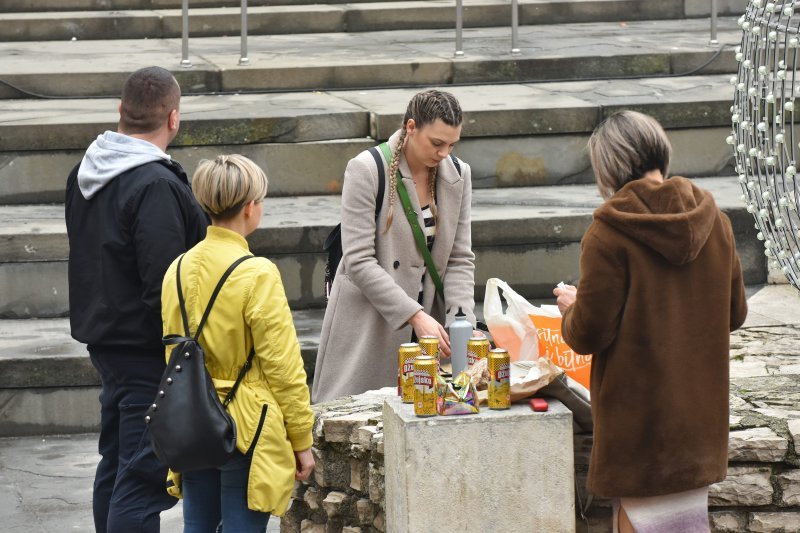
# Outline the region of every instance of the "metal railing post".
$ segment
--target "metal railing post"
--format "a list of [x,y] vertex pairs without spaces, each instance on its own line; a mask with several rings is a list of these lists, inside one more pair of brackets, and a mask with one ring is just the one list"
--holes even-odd
[[709,45],[713,46],[717,46],[719,42],[717,38],[717,0],[710,0],[710,36]]
[[247,21],[247,0],[241,0],[241,49],[239,63],[240,66],[245,66],[251,64],[248,57],[247,36],[247,30],[248,26]]
[[520,51],[518,43],[518,27],[519,23],[518,16],[518,0],[512,0],[511,11],[511,54],[516,55],[520,54]]
[[462,35],[463,31],[463,0],[456,0],[456,41],[454,57],[462,57],[464,56]]
[[189,31],[188,0],[182,0],[182,52],[181,67],[186,68],[192,68],[192,64],[189,58]]

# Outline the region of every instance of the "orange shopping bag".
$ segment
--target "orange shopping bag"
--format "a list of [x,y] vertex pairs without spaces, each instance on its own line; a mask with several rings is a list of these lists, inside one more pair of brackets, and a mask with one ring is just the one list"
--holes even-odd
[[[496,345],[506,349],[509,353],[511,361],[535,360],[541,357],[547,357],[566,372],[568,376],[587,388],[589,387],[591,363],[591,355],[578,355],[563,340],[561,336],[561,316],[556,305],[535,306],[513,290],[507,283],[497,278],[487,279],[484,306],[484,319]],[[500,291],[508,307],[504,312],[500,298]]]
[[538,341],[538,349],[540,356],[547,357],[564,370],[567,375],[584,386],[588,389],[590,383],[591,355],[583,355],[577,354],[566,344],[561,335],[561,316],[556,306],[543,306],[533,313],[529,313],[529,317],[537,331]]

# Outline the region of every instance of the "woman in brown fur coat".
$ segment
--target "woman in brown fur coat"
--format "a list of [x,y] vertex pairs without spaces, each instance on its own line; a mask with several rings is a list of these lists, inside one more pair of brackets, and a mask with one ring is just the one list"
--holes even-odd
[[711,194],[681,176],[666,179],[671,149],[664,130],[653,118],[626,110],[613,115],[597,128],[589,142],[590,159],[604,203],[597,211],[582,241],[580,286],[554,290],[563,316],[563,337],[578,354],[593,354],[591,392],[595,434],[588,480],[588,491],[614,500],[614,531],[680,531],[684,533],[708,531],[707,500],[708,486],[725,478],[727,469],[729,358],[729,333],[743,324],[747,310],[741,268],[729,219],[717,207]]

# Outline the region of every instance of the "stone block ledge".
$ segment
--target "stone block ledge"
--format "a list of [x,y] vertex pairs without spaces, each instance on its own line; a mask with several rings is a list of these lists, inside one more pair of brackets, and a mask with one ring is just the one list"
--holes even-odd
[[[800,304],[800,294],[787,284],[762,288],[749,299],[750,314],[744,327],[731,335],[731,373],[729,466],[727,479],[711,487],[709,497],[710,526],[713,533],[755,532],[772,533],[800,531],[800,370],[800,315],[790,312]],[[281,525],[283,533],[297,533],[309,531],[355,533],[385,532],[386,528],[382,406],[385,398],[397,394],[393,387],[316,406],[315,453],[321,462],[317,478],[306,484],[298,484],[290,511],[283,519]],[[574,470],[577,478],[576,512],[586,499],[585,480],[592,443],[592,435],[574,435]],[[576,513],[577,532],[611,533],[610,502],[600,499],[592,502],[585,520]]]

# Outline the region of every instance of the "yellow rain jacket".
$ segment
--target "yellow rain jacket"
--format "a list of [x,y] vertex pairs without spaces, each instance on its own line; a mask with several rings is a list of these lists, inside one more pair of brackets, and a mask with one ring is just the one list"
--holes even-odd
[[[279,272],[271,261],[260,257],[246,260],[234,270],[219,293],[199,340],[206,354],[207,366],[221,401],[230,390],[253,345],[256,354],[249,370],[228,409],[237,426],[237,448],[244,454],[254,446],[248,484],[248,507],[252,510],[282,516],[287,509],[294,483],[296,463],[293,451],[307,450],[312,444],[313,415],[299,345]],[[181,281],[191,332],[195,332],[212,292],[225,270],[237,259],[250,253],[247,242],[241,235],[227,229],[211,226],[205,239],[186,253],[181,265]],[[176,282],[177,258],[166,272],[162,288],[162,314],[164,334],[183,334]],[[180,475],[170,471],[168,489],[173,496],[181,497]],[[166,356],[168,361],[172,347],[167,347]]]

